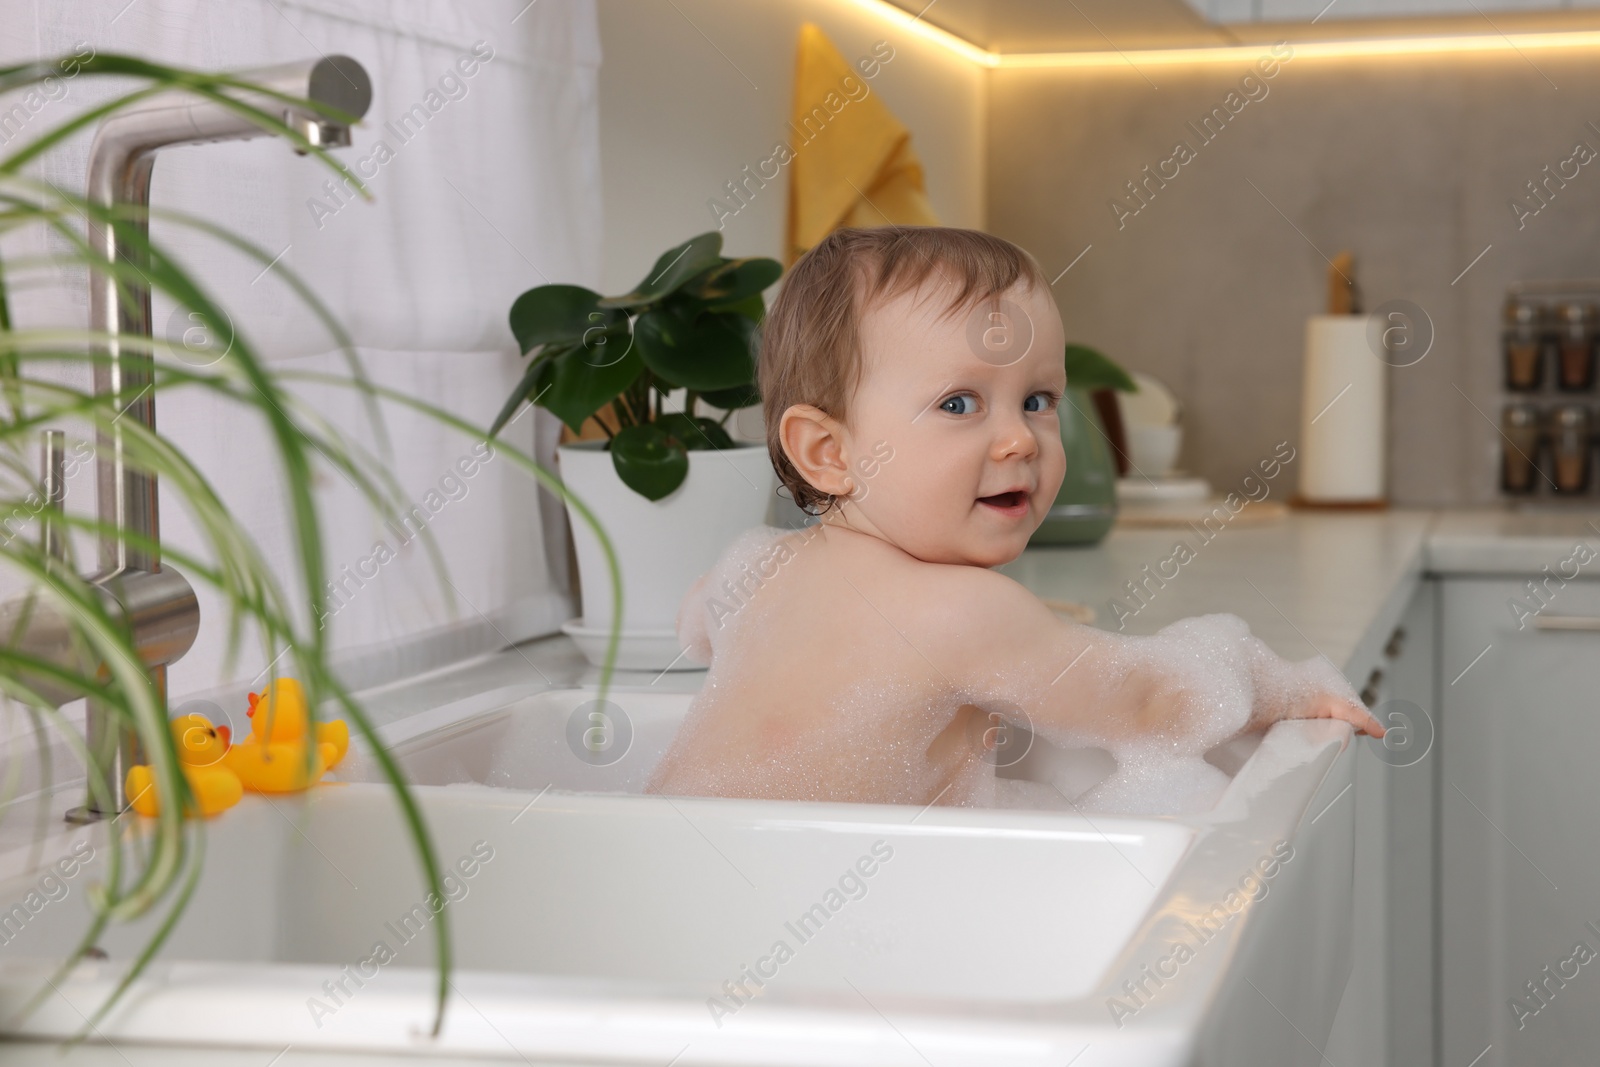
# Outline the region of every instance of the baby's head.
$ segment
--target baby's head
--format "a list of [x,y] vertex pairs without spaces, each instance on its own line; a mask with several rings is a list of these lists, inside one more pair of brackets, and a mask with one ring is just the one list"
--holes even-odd
[[765,319],[758,374],[771,455],[780,478],[800,506],[816,514],[838,508],[841,520],[929,562],[992,566],[1017,558],[1053,503],[1066,470],[1057,411],[1065,386],[1063,326],[1038,263],[1017,246],[982,232],[933,227],[836,230],[794,264]]

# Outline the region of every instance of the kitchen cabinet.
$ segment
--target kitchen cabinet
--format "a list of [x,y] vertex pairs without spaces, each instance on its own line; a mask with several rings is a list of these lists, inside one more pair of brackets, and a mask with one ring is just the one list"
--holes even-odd
[[1536,588],[1526,578],[1449,578],[1442,582],[1439,749],[1439,915],[1440,1063],[1449,1067],[1559,1067],[1594,1062],[1600,1043],[1600,786],[1600,582],[1544,578]]
[[1330,1063],[1366,1067],[1425,1067],[1434,1061],[1434,802],[1438,762],[1434,746],[1437,584],[1424,581],[1386,641],[1380,661],[1355,677],[1375,715],[1394,732],[1388,746],[1369,738],[1358,738],[1353,788],[1342,801],[1355,804],[1354,906],[1356,919],[1350,980],[1324,1054]]

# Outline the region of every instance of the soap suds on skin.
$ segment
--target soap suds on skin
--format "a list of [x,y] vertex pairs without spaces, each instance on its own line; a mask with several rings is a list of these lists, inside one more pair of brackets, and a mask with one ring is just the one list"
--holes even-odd
[[[758,648],[763,599],[782,600],[767,589],[815,538],[817,527],[794,531],[762,526],[742,533],[686,597],[678,618],[678,636],[690,659],[712,664],[703,693],[697,695],[672,747],[679,754],[673,791],[703,795],[838,799],[818,778],[814,768],[827,766],[833,781],[882,783],[889,791],[875,798],[914,805],[938,794],[938,803],[980,807],[1070,808],[1118,814],[1175,814],[1211,808],[1231,779],[1204,759],[1205,753],[1249,727],[1258,708],[1296,705],[1323,691],[1359,700],[1340,672],[1321,657],[1296,663],[1282,660],[1235,615],[1217,614],[1180,620],[1149,636],[1113,635],[1101,654],[1073,669],[1098,671],[1105,679],[1148,679],[1154,667],[1183,705],[1185,726],[1132,740],[1024,720],[1020,723],[1059,748],[1104,748],[1116,760],[1116,770],[1078,799],[1063,797],[1047,784],[999,778],[980,752],[938,765],[928,757],[928,748],[966,704],[1017,721],[1016,706],[1000,696],[1017,682],[1016,672],[998,671],[990,681],[951,695],[930,669],[928,682],[873,674],[868,656],[853,670],[857,677],[829,708],[824,730],[782,737],[782,723],[766,723],[752,750],[782,755],[707,758],[702,707],[717,695],[732,655]],[[884,709],[895,709],[894,730],[884,730]]]
[[1258,706],[1281,707],[1299,704],[1322,692],[1334,692],[1355,703],[1360,700],[1343,675],[1321,656],[1296,663],[1280,659],[1239,617],[1227,613],[1180,619],[1150,636],[1123,636],[1114,656],[1099,669],[1127,675],[1177,667],[1189,728],[1132,741],[1099,737],[1087,732],[1034,724],[1035,733],[1063,747],[1098,747],[1109,752],[1118,765],[1112,774],[1075,801],[1086,811],[1122,814],[1178,814],[1211,809],[1232,778],[1205,760],[1205,753],[1247,729]]
[[676,627],[678,639],[688,658],[702,665],[710,664],[717,648],[725,642],[742,616],[748,618],[750,606],[768,581],[774,580],[780,568],[792,559],[815,536],[814,527],[796,531],[767,526],[758,526],[741,533],[724,551],[713,568],[700,578],[680,606]]

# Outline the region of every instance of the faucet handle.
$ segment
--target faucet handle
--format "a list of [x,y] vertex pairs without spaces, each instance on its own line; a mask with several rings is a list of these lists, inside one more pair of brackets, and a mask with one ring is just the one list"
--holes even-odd
[[58,561],[65,561],[66,549],[62,526],[58,519],[63,510],[66,489],[65,480],[65,436],[62,430],[45,430],[41,436],[41,484],[44,500],[41,515],[41,547],[48,556]]

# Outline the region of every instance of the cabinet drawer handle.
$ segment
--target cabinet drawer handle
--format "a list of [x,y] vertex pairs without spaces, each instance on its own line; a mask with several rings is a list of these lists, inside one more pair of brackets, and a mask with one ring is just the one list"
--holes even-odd
[[1398,658],[1402,652],[1407,635],[1404,627],[1396,627],[1392,634],[1383,651],[1385,656],[1391,659]]
[[1555,616],[1539,615],[1534,618],[1535,629],[1547,631],[1565,631],[1600,632],[1600,616]]
[[1369,677],[1366,685],[1359,695],[1363,703],[1370,708],[1376,704],[1379,693],[1379,688],[1383,679],[1382,670],[1374,669]]

